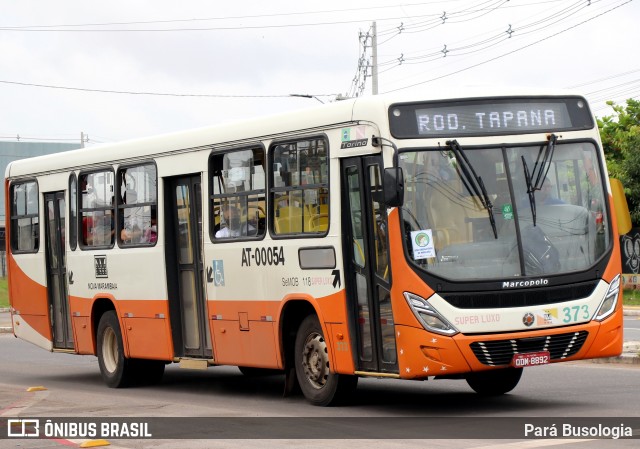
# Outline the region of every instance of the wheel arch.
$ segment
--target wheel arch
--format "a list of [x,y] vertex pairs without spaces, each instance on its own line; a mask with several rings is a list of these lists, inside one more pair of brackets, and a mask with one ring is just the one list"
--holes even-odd
[[[119,322],[121,330],[123,329],[121,320],[116,308],[114,299],[109,297],[99,296],[94,299],[91,314],[91,323],[92,327],[91,331],[93,351],[97,356],[97,338],[98,326],[103,315],[109,311],[115,311]],[[128,356],[127,344],[125,342],[124,347],[126,352],[125,356]],[[122,331],[123,342],[126,337]]]
[[[292,368],[294,361],[294,351],[296,334],[300,325],[305,318],[310,315],[316,315],[322,329],[325,339],[330,341],[330,336],[320,308],[315,298],[309,295],[296,295],[287,297],[283,300],[279,315],[279,331],[278,340],[280,343],[282,365],[285,369]],[[333,351],[329,350],[330,362],[333,370],[334,365],[334,358]]]

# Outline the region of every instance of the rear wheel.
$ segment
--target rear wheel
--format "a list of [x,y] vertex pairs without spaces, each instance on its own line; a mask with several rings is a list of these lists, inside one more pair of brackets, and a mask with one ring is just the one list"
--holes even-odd
[[469,386],[477,393],[484,396],[496,396],[504,394],[514,389],[519,382],[523,372],[523,368],[507,368],[503,369],[468,373],[466,376],[466,380]]
[[335,404],[343,400],[354,391],[357,385],[357,377],[331,372],[327,345],[319,321],[315,315],[310,315],[303,320],[296,335],[295,348],[295,370],[299,385],[306,399],[314,405],[325,406]]
[[124,357],[124,350],[120,326],[115,311],[108,311],[103,314],[98,325],[97,340],[97,355],[102,376],[106,384],[112,388],[119,388],[128,386],[134,381],[134,367],[132,361]]

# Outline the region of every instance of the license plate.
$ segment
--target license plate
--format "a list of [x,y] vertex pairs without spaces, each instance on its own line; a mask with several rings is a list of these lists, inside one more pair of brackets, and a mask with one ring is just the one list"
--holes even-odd
[[542,365],[549,364],[551,360],[549,351],[539,351],[541,352],[521,353],[515,354],[512,360],[511,365],[515,367],[521,368],[524,367]]

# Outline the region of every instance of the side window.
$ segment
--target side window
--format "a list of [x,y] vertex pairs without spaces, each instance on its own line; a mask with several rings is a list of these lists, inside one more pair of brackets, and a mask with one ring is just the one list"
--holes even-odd
[[39,247],[39,219],[38,215],[39,207],[38,202],[39,196],[37,183],[33,181],[17,183],[11,185],[11,248],[13,252],[37,252]]
[[210,158],[211,187],[210,208],[212,212],[210,227],[213,241],[222,241],[226,239],[249,238],[260,238],[264,236],[266,228],[265,191],[265,152],[263,148],[254,148],[212,154]]
[[315,138],[277,144],[272,147],[270,163],[273,180],[270,191],[270,204],[273,220],[273,230],[276,235],[309,234],[325,234],[328,230],[329,221],[328,144],[323,138]]
[[70,248],[73,252],[77,246],[77,229],[78,225],[77,214],[78,197],[77,192],[77,180],[76,176],[73,172],[70,177],[69,184],[69,238]]
[[154,163],[136,166],[122,167],[118,170],[117,178],[118,194],[118,237],[120,246],[147,246],[155,245],[158,236],[157,221],[157,172]]
[[376,260],[376,273],[381,279],[388,280],[389,275],[388,268],[387,222],[386,209],[383,204],[383,195],[382,178],[379,165],[369,165],[369,181],[371,188],[371,199],[372,201],[371,208],[373,212],[373,219]]
[[79,211],[81,232],[80,239],[81,248],[112,247],[114,242],[115,227],[114,183],[114,172],[109,170],[89,173],[80,173],[79,182],[81,199]]

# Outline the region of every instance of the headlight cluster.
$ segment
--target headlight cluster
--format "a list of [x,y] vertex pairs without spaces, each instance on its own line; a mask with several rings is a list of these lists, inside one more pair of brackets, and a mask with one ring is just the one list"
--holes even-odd
[[594,319],[598,321],[602,321],[603,320],[612,314],[615,310],[618,300],[620,289],[621,276],[617,275],[612,281],[605,295],[603,300],[600,305]]
[[411,309],[426,330],[436,333],[448,336],[452,336],[460,332],[442,316],[440,315],[438,311],[423,298],[417,295],[411,293],[405,292],[404,295]]

